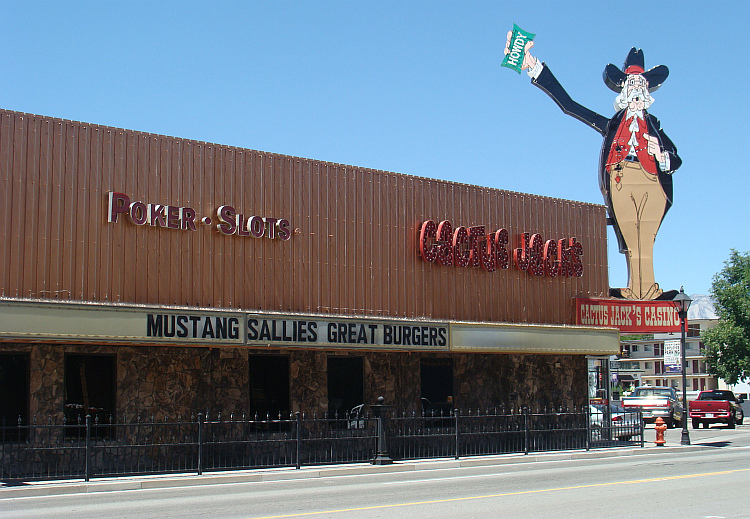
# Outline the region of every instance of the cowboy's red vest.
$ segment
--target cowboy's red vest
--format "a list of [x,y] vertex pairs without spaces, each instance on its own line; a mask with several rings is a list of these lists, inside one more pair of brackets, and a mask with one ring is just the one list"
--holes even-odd
[[[630,119],[623,118],[621,121],[611,145],[606,166],[609,167],[622,161],[628,156],[630,149],[629,142],[632,134],[630,128],[632,118]],[[645,171],[653,175],[657,175],[658,171],[654,156],[648,153],[648,142],[643,136],[644,133],[648,134],[648,128],[645,120],[640,118],[636,118],[638,122],[638,129],[636,133],[637,144],[635,148],[636,155],[640,163]]]

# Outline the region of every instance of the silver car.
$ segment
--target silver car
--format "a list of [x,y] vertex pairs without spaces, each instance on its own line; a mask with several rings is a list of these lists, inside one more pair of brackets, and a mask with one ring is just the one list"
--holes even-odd
[[[641,415],[636,411],[629,411],[616,404],[610,403],[608,408],[602,404],[592,404],[589,406],[590,418],[590,426],[596,438],[601,439],[610,439],[614,438],[624,441],[630,440],[634,436],[641,435]],[[608,415],[608,423],[605,424],[606,415]]]

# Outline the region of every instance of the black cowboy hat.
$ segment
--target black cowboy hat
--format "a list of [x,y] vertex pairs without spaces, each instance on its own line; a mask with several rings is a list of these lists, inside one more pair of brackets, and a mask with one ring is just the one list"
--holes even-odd
[[644,61],[643,50],[632,47],[623,65],[623,70],[612,64],[608,64],[605,68],[603,74],[603,78],[606,85],[612,90],[619,93],[624,85],[626,79],[629,74],[639,74],[647,80],[649,93],[658,89],[668,77],[669,71],[667,67],[663,65],[657,66],[647,71],[644,71]]

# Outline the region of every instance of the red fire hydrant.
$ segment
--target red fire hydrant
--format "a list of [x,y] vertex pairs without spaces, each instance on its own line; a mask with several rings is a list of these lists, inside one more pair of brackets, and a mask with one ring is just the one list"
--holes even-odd
[[666,444],[666,440],[664,438],[664,434],[667,429],[667,426],[662,418],[658,417],[655,421],[655,426],[654,428],[656,432],[656,437],[655,444],[658,446],[663,446]]

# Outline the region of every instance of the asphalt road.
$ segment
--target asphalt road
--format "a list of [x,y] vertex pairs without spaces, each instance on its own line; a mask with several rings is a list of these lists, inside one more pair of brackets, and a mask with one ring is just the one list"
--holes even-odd
[[[201,485],[199,478],[191,479],[196,485],[148,490],[134,490],[54,495],[46,497],[3,497],[0,490],[0,518],[149,518],[272,518],[287,517],[346,518],[406,517],[410,518],[565,517],[588,518],[627,517],[733,518],[750,516],[750,500],[746,489],[750,488],[750,424],[732,430],[717,427],[690,431],[692,446],[704,446],[698,449],[660,450],[652,446],[623,457],[615,450],[595,459],[577,460],[551,457],[550,461],[485,463],[476,466],[448,467],[433,463],[417,464],[416,470],[381,473],[362,472],[330,477],[305,477],[315,472],[295,471],[293,479],[242,483]],[[667,445],[679,444],[681,429],[667,431]],[[653,441],[655,431],[647,430],[647,440]]]

